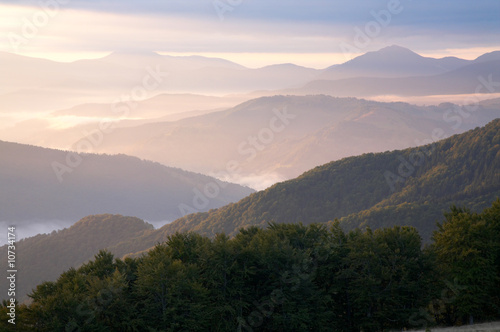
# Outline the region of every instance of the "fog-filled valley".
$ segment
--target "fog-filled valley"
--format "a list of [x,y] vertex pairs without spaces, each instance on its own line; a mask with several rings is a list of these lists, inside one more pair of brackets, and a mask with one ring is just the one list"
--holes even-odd
[[[64,63],[4,53],[0,54],[3,63],[10,63],[0,69],[1,152],[3,195],[0,222],[4,228],[13,222],[24,225],[19,232],[21,238],[68,227],[86,215],[108,213],[138,216],[159,227],[189,213],[203,211],[237,201],[255,190],[262,190],[278,182],[292,179],[317,166],[346,157],[423,145],[484,125],[500,115],[497,83],[491,78],[497,76],[499,52],[492,52],[471,60],[423,57],[403,47],[391,46],[321,70],[286,64],[251,69],[225,59],[196,56],[171,56],[150,52],[116,52],[102,58]],[[247,188],[239,187],[222,181],[240,184]]]
[[[460,2],[403,1],[342,3],[319,0],[309,4],[259,1],[165,2],[123,0],[119,8],[110,1],[95,2],[51,0],[35,3],[0,1],[0,11],[8,13],[0,27],[0,115],[0,254],[6,277],[0,283],[0,331],[388,331],[456,327],[500,320],[500,45],[498,41],[498,3],[488,0],[474,6]],[[479,325],[494,332],[494,323]]]

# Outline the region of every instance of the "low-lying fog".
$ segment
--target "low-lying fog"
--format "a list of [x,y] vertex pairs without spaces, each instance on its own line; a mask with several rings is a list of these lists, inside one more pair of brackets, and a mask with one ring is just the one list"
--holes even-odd
[[76,221],[52,220],[29,220],[27,221],[16,222],[4,221],[0,221],[0,245],[5,245],[8,240],[8,227],[15,227],[16,242],[24,238],[30,237],[34,236],[38,234],[48,234],[52,232],[72,226]]
[[[37,219],[33,220],[21,221],[14,222],[4,221],[0,221],[0,246],[7,244],[8,238],[8,228],[12,226],[15,227],[15,241],[17,242],[22,239],[35,236],[39,234],[49,234],[56,231],[71,227],[77,221],[59,220],[42,220]],[[157,229],[172,221],[166,220],[160,221],[146,221]]]

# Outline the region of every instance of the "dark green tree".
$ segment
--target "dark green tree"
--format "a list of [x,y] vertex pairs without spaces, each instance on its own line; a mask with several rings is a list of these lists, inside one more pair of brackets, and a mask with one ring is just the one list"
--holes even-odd
[[483,320],[498,314],[497,308],[498,304],[498,286],[500,282],[498,271],[498,248],[499,244],[498,221],[498,199],[492,207],[483,214],[472,213],[468,209],[452,206],[450,212],[445,214],[445,220],[442,224],[438,224],[438,228],[433,237],[434,242],[433,246],[442,280],[455,280],[462,288],[451,300],[444,304],[447,312],[446,323],[458,324],[473,323],[475,319]]
[[206,310],[206,301],[207,291],[199,280],[199,272],[196,265],[185,263],[178,259],[174,259],[170,256],[171,250],[167,244],[158,245],[140,260],[137,271],[136,291],[138,302],[139,317],[142,323],[149,328],[165,331],[201,331],[206,330],[208,316]]

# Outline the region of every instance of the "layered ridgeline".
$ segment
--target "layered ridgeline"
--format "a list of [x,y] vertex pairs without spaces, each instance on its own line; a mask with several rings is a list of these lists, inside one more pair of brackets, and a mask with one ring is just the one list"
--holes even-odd
[[[500,52],[488,53],[472,61],[449,57],[437,59],[423,57],[405,48],[391,46],[375,52],[369,52],[350,61],[320,71],[287,64],[251,69],[220,59],[162,56],[154,53],[112,54],[104,58],[64,64],[0,53],[0,62],[8,65],[0,69],[0,115],[0,139],[41,146],[72,150],[83,140],[82,133],[98,133],[102,119],[113,120],[113,128],[93,151],[112,154],[121,153],[200,173],[221,176],[225,180],[263,189],[276,182],[294,178],[313,167],[349,156],[417,146],[422,139],[430,135],[429,128],[442,125],[450,136],[485,124],[500,115],[499,107],[492,109],[480,103],[479,99],[499,97]],[[339,98],[343,96],[370,97],[379,96],[379,100],[401,100],[429,104],[442,100],[476,104],[474,112],[449,103],[427,107],[398,103],[389,103]],[[126,100],[144,79],[157,88],[132,102]],[[236,165],[240,166],[234,171],[228,165]],[[325,97],[317,94],[333,95],[337,98]],[[245,93],[225,95],[230,91]],[[285,96],[260,98],[280,94]],[[39,112],[48,112],[42,118]],[[282,116],[277,118],[276,109]],[[488,117],[494,111],[497,115]]]
[[[134,218],[105,215],[85,218],[70,229],[27,239],[19,243],[18,248],[24,276],[41,276],[21,280],[23,296],[41,280],[52,280],[70,265],[76,267],[88,260],[100,249],[107,249],[117,257],[135,256],[164,241],[175,232],[193,231],[210,236],[223,232],[229,235],[236,235],[239,229],[254,225],[265,227],[272,221],[279,223],[325,223],[339,218],[344,229],[369,226],[374,229],[396,225],[414,225],[427,242],[432,231],[436,229],[436,222],[442,220],[443,213],[453,204],[464,205],[478,212],[488,206],[500,195],[500,120],[495,120],[486,126],[423,147],[348,158],[318,167],[293,180],[277,184],[267,190],[253,194],[237,202],[209,212],[187,215],[157,230]],[[124,227],[126,221],[130,226]]]
[[0,221],[19,224],[33,221],[66,220],[74,222],[85,216],[92,214],[111,213],[136,216],[149,221],[171,221],[193,210],[207,210],[237,201],[251,193],[251,189],[237,185],[221,182],[211,177],[186,171],[123,155],[113,155],[81,154],[0,141]]
[[[500,52],[494,52],[483,55],[474,60],[467,60],[450,57],[436,59],[423,57],[406,48],[391,46],[375,52],[369,52],[344,63],[320,70],[289,64],[278,64],[256,69],[251,69],[223,59],[189,56],[176,57],[149,52],[131,53],[113,53],[103,58],[63,63],[0,52],[0,63],[6,64],[0,68],[0,112],[9,117],[16,111],[30,112],[51,111],[76,106],[84,100],[88,103],[100,103],[109,100],[109,96],[120,96],[142,82],[146,78],[154,89],[150,94],[165,93],[189,93],[218,95],[232,93],[246,93],[255,91],[262,96],[262,90],[279,90],[297,87],[303,88],[293,90],[294,94],[301,93],[331,93],[337,96],[367,96],[375,94],[436,95],[447,93],[475,93],[475,87],[479,83],[476,76],[467,73],[497,77]],[[481,66],[460,71],[470,65]]]
[[329,94],[341,97],[348,96],[368,97],[386,95],[411,96],[420,96],[489,93],[500,93],[497,80],[500,74],[500,51],[491,52],[469,61],[451,57],[439,59],[425,58],[409,50],[392,45],[377,52],[369,52],[346,63],[326,69],[318,80],[311,81],[299,89],[284,90],[289,93],[298,94]]
[[347,157],[373,152],[380,152],[416,146],[431,136],[433,128],[440,127],[444,132],[443,138],[484,125],[500,116],[500,106],[492,102],[463,107],[446,102],[436,106],[418,106],[400,102],[379,102],[353,98],[339,98],[323,95],[295,96],[283,95],[253,99],[226,110],[189,118],[174,122],[161,122],[118,128],[108,135],[103,143],[96,148],[101,153],[123,153],[206,174],[214,174],[228,181],[248,185],[256,189],[264,189],[277,182],[294,178],[316,166]]
[[[27,299],[26,295],[38,284],[44,281],[55,280],[59,274],[71,267],[77,267],[92,258],[101,248],[110,248],[120,243],[148,233],[154,230],[153,226],[138,218],[105,214],[85,217],[69,228],[53,232],[49,234],[41,234],[16,242],[16,264],[22,273],[17,273],[16,288],[16,298],[21,301]],[[2,246],[0,250],[1,257],[7,257],[7,246]],[[128,253],[127,251],[113,250],[114,254],[120,257]],[[4,289],[8,289],[7,279],[2,280],[0,284]]]
[[[339,218],[346,229],[369,225],[374,228],[396,225],[408,225],[417,227],[424,240],[428,240],[442,214],[451,204],[466,205],[474,210],[486,207],[495,197],[500,196],[500,120],[496,119],[485,126],[421,147],[347,158],[324,165],[307,172],[296,179],[277,184],[264,191],[253,194],[238,202],[213,211],[188,215],[158,230],[168,235],[178,231],[193,231],[212,236],[221,231],[233,236],[240,228],[252,225],[265,226],[268,222],[289,223],[302,222],[306,224],[318,222],[323,223]],[[439,128],[429,140],[439,138]]]
[[[72,268],[61,274],[55,282],[45,282],[37,286],[30,296],[33,302],[16,307],[16,330],[4,319],[0,321],[0,330],[5,331],[218,331],[400,331],[418,328],[428,330],[436,325],[454,326],[500,319],[500,292],[500,199],[478,214],[454,206],[446,213],[433,237],[433,243],[423,249],[420,236],[414,228],[397,226],[374,230],[343,232],[337,223],[328,228],[323,224],[272,224],[265,230],[254,227],[240,230],[233,239],[221,234],[212,239],[195,233],[177,233],[141,257],[116,260],[110,252],[100,251],[93,260],[77,268]],[[492,326],[469,326],[467,330],[499,331]],[[10,309],[5,301],[0,307],[0,316],[7,317]]]

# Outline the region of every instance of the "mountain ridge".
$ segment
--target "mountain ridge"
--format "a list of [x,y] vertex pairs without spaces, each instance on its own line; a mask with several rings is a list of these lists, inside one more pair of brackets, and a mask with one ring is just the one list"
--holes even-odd
[[[292,180],[277,184],[267,190],[250,195],[240,201],[210,212],[189,215],[162,227],[158,232],[174,233],[178,231],[196,231],[212,236],[219,232],[234,234],[239,228],[249,225],[264,225],[269,222],[325,222],[353,214],[349,212],[355,205],[359,212],[375,207],[377,203],[387,206],[398,206],[402,201],[421,204],[434,200],[439,201],[437,193],[446,192],[445,188],[434,188],[431,181],[444,181],[451,188],[449,192],[454,193],[441,204],[451,204],[455,198],[471,197],[472,187],[478,185],[478,196],[500,195],[500,118],[482,128],[478,128],[423,147],[351,157],[317,167]],[[469,170],[463,175],[451,173],[465,166],[469,162],[474,151],[469,152],[463,163],[458,154],[450,149],[466,149],[472,146],[481,149],[475,157],[484,174]],[[403,160],[407,160],[411,154],[422,154],[422,151],[433,151],[419,167],[411,166],[414,170],[407,178],[397,173]],[[427,240],[434,225],[426,226],[413,221],[413,224]],[[358,204],[351,201],[356,196],[359,189],[351,184],[364,182],[368,185],[360,194],[363,199]],[[433,168],[435,163],[442,163],[448,157],[456,165],[452,169]],[[332,193],[323,191],[329,186],[349,190],[349,194]],[[390,183],[391,176],[386,173],[391,172],[398,181],[396,191],[392,194]],[[376,202],[377,197],[393,198],[385,203]],[[462,183],[459,187],[454,187],[453,181]],[[430,198],[420,196],[419,192],[426,193]],[[311,207],[311,200],[315,198],[319,199]],[[426,180],[430,176],[438,176],[433,180]],[[315,192],[313,188],[321,189],[322,193]],[[450,182],[445,176],[456,179]],[[483,197],[485,206],[490,203]],[[458,195],[457,190],[466,190]],[[486,153],[483,158],[476,158]],[[418,177],[425,181],[419,182]],[[414,194],[408,191],[410,187]]]
[[[479,212],[500,196],[500,118],[482,127],[431,144],[409,149],[366,154],[342,159],[311,169],[295,179],[276,184],[269,189],[252,194],[235,203],[205,212],[187,215],[156,230],[140,219],[107,214],[85,217],[68,229],[22,240],[19,245],[25,247],[21,252],[25,260],[27,275],[36,276],[31,271],[33,266],[43,266],[45,259],[52,259],[57,246],[63,245],[67,238],[64,234],[92,236],[88,240],[72,241],[67,244],[79,252],[83,250],[86,256],[72,261],[73,266],[78,266],[100,249],[107,249],[118,257],[137,256],[178,232],[194,232],[212,237],[222,232],[233,237],[240,229],[255,226],[262,228],[271,223],[320,223],[327,224],[338,218],[343,229],[367,228],[375,229],[396,226],[414,226],[425,240],[429,240],[438,220],[442,220],[443,212],[448,210],[451,204],[468,207]],[[32,264],[29,259],[37,259],[36,252],[50,252],[48,256]],[[129,220],[134,226],[133,231],[127,232],[120,220]],[[69,266],[59,263],[52,273],[53,277]],[[100,243],[95,237],[95,232],[107,240]],[[25,291],[37,284],[24,283]],[[123,235],[118,234],[113,228],[118,226]],[[69,257],[72,251],[68,251],[63,257]],[[108,224],[104,220],[114,220]]]
[[493,79],[500,76],[500,60],[474,62],[436,75],[424,76],[386,77],[355,77],[339,79],[320,79],[309,82],[301,88],[284,90],[281,93],[301,94],[299,95],[323,93],[321,94],[335,95],[341,97],[348,97],[352,96],[363,97],[372,97],[385,95],[402,96],[424,96],[443,95],[466,94],[475,94],[479,86],[481,93],[487,93],[500,92],[498,88],[491,91],[486,89],[496,88],[496,85],[484,87],[477,77],[483,77],[484,80]]
[[[351,79],[357,77],[405,77],[441,74],[467,64],[478,63],[488,60],[499,60],[497,52],[490,52],[473,61],[449,57],[439,59],[423,57],[409,50],[395,46],[364,54],[348,62],[321,69],[315,69],[289,64],[276,64],[254,69],[245,67],[226,59],[195,56],[144,55],[140,56],[113,54],[101,58],[82,60],[66,63],[5,53],[0,53],[0,61],[4,61],[7,65],[0,68],[0,112],[9,114],[8,121],[13,121],[18,112],[32,113],[34,110],[47,112],[59,109],[67,109],[83,103],[95,103],[112,102],[109,96],[121,96],[135,88],[142,87],[141,82],[153,78],[158,79],[148,82],[155,91],[145,91],[152,94],[169,93],[184,93],[207,94],[219,96],[231,94],[247,94],[262,95],[284,93],[302,93],[298,89],[322,80]],[[414,54],[415,64],[397,55],[401,53]],[[360,97],[369,96],[361,88],[347,95]],[[338,96],[346,96],[345,88],[340,88]],[[449,80],[443,83],[449,88],[453,86],[454,82]],[[334,93],[335,89],[324,92],[319,91],[307,93]],[[413,95],[411,87],[404,95]],[[365,82],[351,83],[362,87]],[[422,95],[419,89],[414,89],[416,95]],[[394,85],[398,89],[403,81]],[[431,88],[430,95],[435,94]],[[443,82],[438,82],[438,88]]]
[[[318,165],[349,156],[370,152],[380,152],[392,149],[400,149],[416,145],[415,141],[428,137],[432,128],[445,126],[447,136],[483,125],[500,115],[500,106],[493,104],[483,106],[479,104],[474,112],[461,120],[460,126],[456,130],[450,127],[448,118],[459,106],[451,104],[424,107],[403,103],[387,103],[351,98],[340,98],[324,95],[311,95],[301,96],[277,95],[249,100],[231,108],[174,122],[160,122],[125,128],[116,129],[99,148],[99,152],[114,153],[120,152],[198,172],[209,174],[222,174],[228,181],[246,184],[259,189],[264,188],[256,181],[250,182],[249,177],[260,177],[266,181],[265,174],[272,174],[278,180],[290,179]],[[270,129],[270,121],[277,118],[276,113],[289,115],[284,128],[278,132],[272,132],[272,139],[266,140],[257,150],[249,139],[258,135]],[[227,163],[230,159],[238,161],[240,172],[227,172]]]
[[[146,234],[154,230],[153,226],[136,217],[128,217],[120,215],[102,214],[98,215],[92,215],[82,218],[71,226],[62,230],[54,231],[49,234],[41,234],[28,238],[16,241],[16,263],[23,268],[23,273],[18,276],[16,293],[20,302],[26,299],[26,295],[39,283],[49,280],[55,280],[60,273],[72,267],[78,267],[92,258],[100,249],[110,247],[138,236]],[[0,254],[7,254],[7,244],[0,248]],[[120,257],[129,253],[115,250],[115,254]],[[0,284],[4,285],[4,280]]]
[[339,65],[326,68],[318,79],[339,79],[361,77],[398,77],[436,75],[451,70],[456,69],[470,63],[468,60],[451,57],[439,58],[424,57],[406,48],[396,45],[392,45],[376,51],[366,53]]
[[[207,183],[221,183],[219,195],[207,201],[207,209],[247,195],[253,190],[228,183],[224,184],[213,178],[129,156],[121,155],[107,155],[89,154],[37,147],[23,144],[0,141],[0,182],[3,188],[0,203],[0,221],[21,221],[35,218],[48,220],[55,219],[64,220],[79,219],[82,215],[86,215],[112,211],[126,215],[136,215],[149,220],[171,220],[181,213],[178,206],[182,204],[192,205],[193,198],[198,189],[202,192]],[[60,207],[55,211],[54,206]]]

